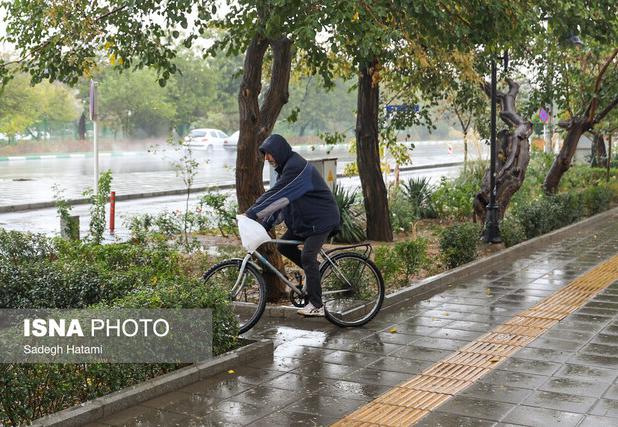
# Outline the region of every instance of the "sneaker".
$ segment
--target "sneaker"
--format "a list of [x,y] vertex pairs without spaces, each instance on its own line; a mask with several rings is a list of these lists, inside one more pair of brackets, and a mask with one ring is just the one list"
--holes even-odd
[[314,307],[312,303],[309,302],[305,307],[297,311],[298,314],[301,315],[308,317],[324,317],[324,310],[323,306],[319,308]]

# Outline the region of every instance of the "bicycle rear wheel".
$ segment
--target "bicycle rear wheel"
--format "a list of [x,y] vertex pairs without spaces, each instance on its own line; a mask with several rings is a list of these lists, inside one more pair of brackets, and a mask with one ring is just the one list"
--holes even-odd
[[383,279],[377,266],[370,260],[359,254],[350,252],[342,252],[330,258],[334,265],[327,261],[322,265],[321,272],[322,298],[327,319],[338,326],[361,326],[370,321],[379,311],[383,302],[385,292]]
[[258,269],[251,263],[247,263],[242,278],[242,284],[238,291],[233,295],[232,290],[238,279],[242,263],[242,259],[230,259],[217,264],[210,268],[203,276],[204,282],[207,286],[211,285],[225,289],[228,293],[233,305],[234,312],[239,322],[240,328],[240,333],[244,333],[253,327],[257,323],[264,311],[266,305],[267,295],[267,290],[266,285],[262,276]]

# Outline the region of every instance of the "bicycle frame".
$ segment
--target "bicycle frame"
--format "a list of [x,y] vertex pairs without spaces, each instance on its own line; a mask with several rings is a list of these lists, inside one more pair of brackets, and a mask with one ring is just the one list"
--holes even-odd
[[[266,268],[279,277],[286,286],[300,297],[304,297],[304,292],[298,289],[294,283],[289,280],[262,255],[256,250],[253,252],[248,252],[246,256],[243,259],[237,280],[233,287],[231,293],[235,298],[244,286],[244,284],[241,279],[247,264],[253,255],[266,267]],[[324,259],[332,265],[335,272],[351,287],[352,287],[346,276],[342,273],[338,267],[328,255],[334,251],[326,251],[322,248],[319,253]],[[274,239],[266,243],[294,245],[299,245],[305,243],[301,241]],[[347,292],[344,290],[338,291],[324,292],[328,294],[340,292]]]

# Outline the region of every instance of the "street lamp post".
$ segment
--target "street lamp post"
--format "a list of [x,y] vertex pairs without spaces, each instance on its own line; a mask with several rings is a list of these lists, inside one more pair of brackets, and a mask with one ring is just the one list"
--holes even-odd
[[[498,206],[496,202],[496,163],[497,145],[496,136],[497,96],[497,71],[496,58],[492,58],[491,67],[491,126],[490,149],[490,200],[487,206],[487,212],[485,228],[483,239],[486,243],[502,243],[500,235],[498,215]],[[508,56],[506,52],[503,57],[498,58],[504,60],[505,72],[508,66]]]

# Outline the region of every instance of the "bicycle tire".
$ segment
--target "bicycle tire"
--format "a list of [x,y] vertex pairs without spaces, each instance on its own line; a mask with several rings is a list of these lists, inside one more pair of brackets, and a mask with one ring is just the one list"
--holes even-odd
[[[358,319],[354,319],[350,316],[347,320],[329,311],[329,305],[332,309],[332,305],[328,297],[324,297],[329,291],[330,284],[324,282],[325,276],[328,271],[333,269],[332,265],[327,261],[323,263],[320,269],[322,283],[323,297],[325,312],[325,317],[332,323],[342,327],[350,327],[361,326],[372,320],[380,310],[383,303],[385,292],[384,282],[381,273],[375,263],[366,257],[357,253],[351,252],[342,252],[331,257],[331,260],[341,266],[345,259],[352,262],[357,262],[361,265],[367,266],[375,279],[376,293],[376,300],[369,313]],[[352,282],[361,277],[352,278]],[[360,272],[362,276],[364,270]],[[359,312],[358,307],[355,310]],[[337,284],[332,285],[337,287]],[[352,290],[350,292],[357,292]]]
[[[246,266],[244,271],[244,275],[252,275],[255,280],[253,288],[258,287],[257,301],[247,301],[247,294],[245,289],[245,301],[234,300],[231,294],[230,299],[234,307],[234,312],[239,322],[241,334],[246,332],[252,328],[260,319],[265,309],[267,300],[267,288],[263,277],[260,271],[253,263],[249,262]],[[204,285],[208,285],[210,280],[214,286],[222,286],[230,288],[235,284],[243,259],[230,259],[221,262],[210,268],[203,276]],[[243,303],[248,303],[255,304],[255,311],[248,305]],[[229,273],[224,272],[229,269]]]

